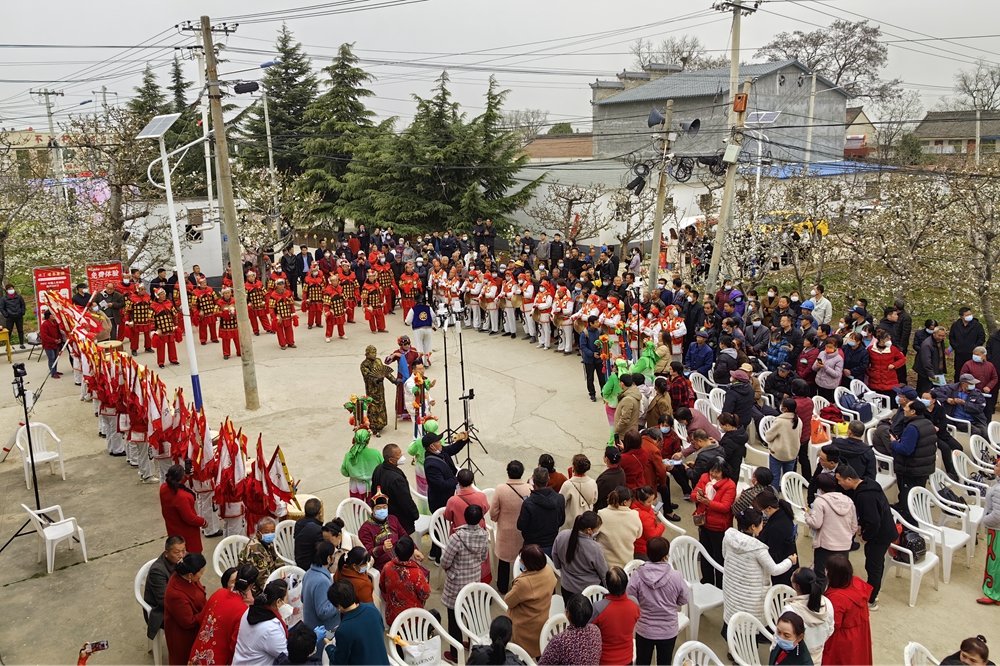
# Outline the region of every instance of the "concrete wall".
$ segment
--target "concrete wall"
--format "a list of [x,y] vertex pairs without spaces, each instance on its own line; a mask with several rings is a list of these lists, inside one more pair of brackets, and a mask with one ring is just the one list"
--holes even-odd
[[[772,142],[769,148],[774,159],[800,162],[805,159],[804,151],[810,89],[810,79],[804,76],[802,86],[798,85],[800,69],[790,66],[785,70],[759,79],[751,90],[749,111],[781,111],[777,121],[769,126],[760,128]],[[653,133],[646,127],[646,117],[653,106],[663,111],[665,101],[593,105],[594,158],[609,158],[648,146]],[[705,97],[676,99],[674,103],[674,124],[699,118],[702,129],[696,138],[683,137],[673,146],[676,155],[708,155],[724,150],[723,139],[728,136],[728,93],[717,98]],[[831,161],[843,158],[846,98],[837,91],[830,91],[818,81],[813,123],[826,126],[814,127],[812,161]],[[744,144],[745,158],[755,162],[757,147],[756,142],[748,132]],[[785,74],[785,85],[778,85],[778,74]]]

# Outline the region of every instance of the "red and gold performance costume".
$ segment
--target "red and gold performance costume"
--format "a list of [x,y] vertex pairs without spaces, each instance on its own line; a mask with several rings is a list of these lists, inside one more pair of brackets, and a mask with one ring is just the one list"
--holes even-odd
[[337,274],[340,286],[344,292],[347,323],[354,323],[355,319],[355,308],[359,305],[360,290],[358,282],[355,274],[351,268],[349,263],[345,260],[338,269]]
[[210,336],[212,343],[219,342],[217,329],[218,309],[216,292],[203,281],[194,292],[195,306],[198,312],[199,339],[202,345],[206,345]]
[[382,332],[386,330],[385,319],[385,297],[382,290],[377,282],[367,279],[361,291],[361,303],[364,308],[365,316],[369,323],[372,332]]
[[222,340],[223,355],[225,360],[230,357],[231,346],[235,344],[235,352],[237,356],[241,356],[241,349],[238,334],[238,328],[235,302],[230,288],[223,288],[222,297],[217,300],[219,327],[219,334]]
[[248,272],[245,287],[247,295],[248,309],[248,313],[250,322],[254,335],[259,335],[260,328],[269,333],[272,331],[269,320],[266,295],[262,283],[257,279],[255,272]]
[[394,303],[394,298],[399,292],[394,275],[389,264],[385,260],[384,256],[380,256],[378,262],[373,264],[371,270],[375,272],[376,277],[376,281],[382,292],[384,301],[383,310],[383,314],[392,314]]
[[276,288],[268,296],[268,304],[272,314],[272,328],[277,333],[279,348],[295,347],[294,332],[294,326],[297,319],[295,312],[295,304],[292,292],[284,287],[284,282],[278,282]]
[[182,321],[179,310],[175,308],[174,303],[165,297],[165,291],[161,289],[157,294],[157,299],[151,305],[155,330],[153,337],[153,342],[155,346],[158,366],[163,368],[165,363],[165,356],[169,357],[169,362],[174,365],[178,364],[177,350],[176,345],[182,338],[183,332]]
[[417,295],[422,293],[424,286],[422,281],[418,274],[413,271],[411,266],[408,265],[399,280],[399,290],[401,294],[401,304],[403,311],[403,315],[404,321],[409,312],[415,304]]
[[304,283],[301,310],[308,313],[307,321],[309,329],[322,326],[323,298],[323,293],[325,285],[325,279],[316,266],[304,279]]
[[143,334],[144,351],[152,351],[151,334],[153,330],[153,311],[151,307],[151,298],[141,287],[134,291],[126,297],[123,316],[123,320],[128,328],[131,350],[133,355],[138,354],[139,339],[140,333]]
[[334,326],[337,327],[339,338],[345,338],[344,328],[347,310],[343,288],[339,284],[337,276],[331,276],[330,281],[323,291],[323,307],[326,319],[325,328],[325,338],[328,343],[332,337]]

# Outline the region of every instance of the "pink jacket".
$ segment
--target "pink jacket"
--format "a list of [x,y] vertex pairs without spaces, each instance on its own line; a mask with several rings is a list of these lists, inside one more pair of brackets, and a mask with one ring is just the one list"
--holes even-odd
[[813,548],[823,548],[834,551],[846,551],[850,549],[853,537],[858,528],[857,516],[854,502],[842,492],[830,492],[817,496],[806,516],[806,523],[815,530],[813,541]]
[[523,480],[509,480],[496,486],[495,493],[489,514],[496,527],[496,539],[495,550],[497,558],[502,561],[513,563],[523,546],[523,536],[517,528],[517,524],[523,500],[531,493],[531,486]]

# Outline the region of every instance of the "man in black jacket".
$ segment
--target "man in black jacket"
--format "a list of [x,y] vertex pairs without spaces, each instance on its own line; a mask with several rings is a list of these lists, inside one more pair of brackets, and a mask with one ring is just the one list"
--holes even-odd
[[548,486],[549,474],[545,468],[539,467],[534,470],[532,477],[532,491],[522,504],[516,527],[522,534],[525,544],[537,544],[547,556],[551,556],[553,543],[565,520],[565,498]]
[[848,464],[855,469],[861,478],[875,481],[877,476],[877,463],[873,447],[867,445],[863,439],[865,428],[863,423],[855,420],[850,422],[848,426],[848,436],[834,438],[832,444],[838,449],[840,462]]
[[173,535],[166,539],[164,551],[153,563],[148,572],[144,586],[143,595],[144,601],[152,608],[146,618],[148,639],[157,640],[157,634],[163,626],[164,605],[164,597],[167,585],[174,571],[176,564],[182,560],[186,553],[186,546],[183,537]]
[[949,342],[954,354],[954,381],[958,382],[962,367],[967,361],[971,360],[975,347],[984,345],[986,340],[985,332],[983,326],[973,314],[970,307],[962,307],[959,311],[959,319],[952,324],[948,336]]
[[411,495],[408,481],[403,471],[399,468],[399,464],[404,460],[401,448],[396,444],[390,443],[383,447],[383,463],[376,467],[372,476],[372,488],[380,489],[388,498],[389,514],[396,516],[403,528],[409,535],[415,531],[415,523],[419,518],[419,511]]
[[[905,302],[901,299],[896,299],[894,303],[894,307],[897,313],[897,335],[895,339],[897,344],[905,356],[908,355],[912,330],[912,317],[905,309]],[[900,384],[906,384],[906,365],[897,368],[897,375]]]
[[891,543],[898,537],[890,506],[883,490],[874,480],[860,478],[855,469],[850,464],[842,463],[836,470],[836,479],[840,486],[844,488],[855,504],[861,536],[865,543],[865,568],[868,576],[867,583],[873,587],[868,602],[870,610],[878,610],[877,598],[881,587],[885,556]]
[[[468,433],[457,433],[452,444],[445,446],[441,445],[442,435],[438,433],[424,433],[422,440],[422,444],[426,452],[424,464],[426,478],[428,486],[428,506],[431,513],[445,506],[449,498],[454,495],[457,484],[457,467],[451,457],[458,454],[468,443]],[[436,559],[440,557],[440,548],[436,545],[431,548],[430,554],[431,558]]]
[[286,276],[288,282],[288,286],[292,291],[295,300],[299,300],[297,289],[298,280],[299,262],[297,257],[293,254],[291,244],[284,249],[280,262],[281,267]]
[[944,327],[937,326],[931,335],[924,339],[917,351],[917,357],[914,368],[917,375],[916,393],[923,393],[930,390],[934,383],[934,379],[939,375],[943,377],[946,372],[945,348],[944,343],[947,333]]
[[907,501],[910,490],[915,487],[925,487],[928,480],[935,470],[938,451],[937,442],[937,430],[927,416],[926,406],[916,399],[907,403],[904,408],[905,426],[900,436],[891,438],[890,446],[894,461],[894,470],[896,474],[898,494],[898,503],[896,509],[908,520],[912,520]]
[[303,506],[304,517],[296,521],[293,531],[294,555],[295,565],[305,570],[311,566],[315,551],[316,544],[323,540],[322,531],[323,524],[322,519],[322,502],[317,498],[310,498]]

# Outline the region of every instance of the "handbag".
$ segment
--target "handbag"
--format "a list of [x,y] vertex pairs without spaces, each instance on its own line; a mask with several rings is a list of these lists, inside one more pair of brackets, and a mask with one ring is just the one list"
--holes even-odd
[[949,487],[941,487],[937,489],[937,494],[943,499],[952,503],[967,506],[967,503],[965,499],[957,494]]
[[[899,536],[895,544],[912,552],[912,561],[914,564],[922,561],[926,554],[926,542],[921,535],[911,530],[905,528],[897,522],[896,526]],[[891,547],[893,560],[901,562],[909,562],[908,554]]]
[[693,518],[693,522],[696,527],[700,527],[705,526],[707,521],[707,517],[706,513],[694,513],[692,517]]

